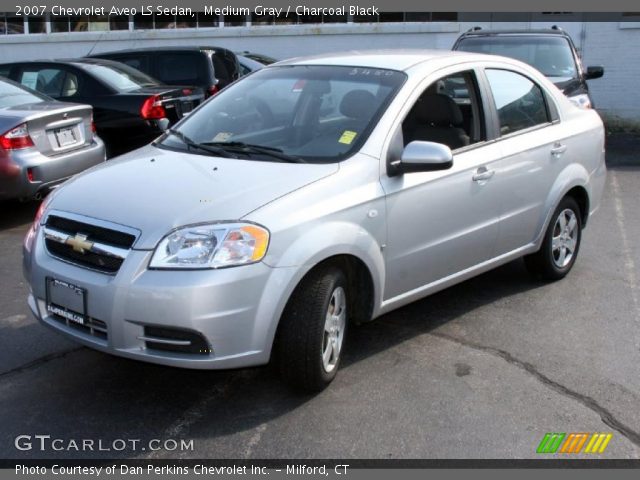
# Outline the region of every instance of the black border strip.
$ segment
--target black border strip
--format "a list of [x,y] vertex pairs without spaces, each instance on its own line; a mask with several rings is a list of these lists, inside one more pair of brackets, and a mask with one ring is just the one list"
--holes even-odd
[[585,469],[640,469],[640,459],[594,459],[543,458],[539,459],[340,459],[257,459],[253,460],[241,459],[169,459],[165,460],[121,459],[22,459],[0,459],[0,469],[14,469],[20,465],[27,467],[78,466],[122,465],[133,466],[148,466],[193,467],[197,465],[227,467],[257,466],[271,468],[284,468],[295,465],[316,466],[325,466],[329,469],[341,465],[348,465],[350,469],[511,469],[516,468],[539,469]]

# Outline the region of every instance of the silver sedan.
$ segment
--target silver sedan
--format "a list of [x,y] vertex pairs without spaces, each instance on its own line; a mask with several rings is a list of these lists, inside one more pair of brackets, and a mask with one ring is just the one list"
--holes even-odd
[[603,124],[595,111],[578,109],[539,72],[515,60],[493,56],[435,51],[374,51],[296,59],[266,67],[222,91],[153,143],[65,183],[43,206],[24,242],[24,271],[31,288],[28,303],[34,315],[52,329],[102,352],[172,366],[207,369],[234,368],[277,362],[286,381],[307,390],[321,390],[336,376],[349,328],[524,255],[531,273],[551,281],[564,277],[576,262],[583,228],[599,205],[605,181]]
[[74,174],[105,161],[105,149],[102,141],[94,135],[91,106],[59,102],[6,79],[0,79],[0,199],[19,199],[39,198]]

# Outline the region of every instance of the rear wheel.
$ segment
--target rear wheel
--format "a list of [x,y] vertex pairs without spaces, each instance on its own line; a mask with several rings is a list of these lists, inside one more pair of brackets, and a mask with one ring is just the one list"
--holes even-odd
[[343,272],[336,267],[328,266],[311,272],[295,290],[286,307],[279,328],[277,343],[277,352],[281,375],[285,381],[295,388],[307,391],[321,391],[335,378],[340,362],[348,320],[348,297],[349,293],[347,280]]
[[565,197],[560,203],[554,213],[546,233],[540,250],[534,254],[525,257],[525,263],[530,272],[547,280],[558,280],[567,275],[575,263],[579,250],[581,238],[581,213],[577,202],[571,197]]

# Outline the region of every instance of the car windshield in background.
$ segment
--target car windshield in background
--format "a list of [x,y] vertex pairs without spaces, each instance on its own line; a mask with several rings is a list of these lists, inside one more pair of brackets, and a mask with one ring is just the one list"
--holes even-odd
[[30,92],[12,83],[6,81],[0,80],[0,109],[9,108],[13,106],[37,103],[49,100],[47,97],[40,95],[34,92]]
[[138,89],[142,87],[158,85],[158,82],[151,77],[135,69],[123,64],[102,64],[82,63],[77,65],[90,73],[118,91],[129,91]]
[[457,49],[463,51],[499,55],[517,59],[532,66],[555,82],[566,81],[577,76],[576,65],[572,50],[567,39],[560,37],[543,37],[530,35],[514,36],[503,35],[495,36],[487,36],[469,37],[461,39]]
[[362,145],[377,120],[406,78],[405,73],[392,70],[336,66],[305,66],[272,67],[258,71],[219,93],[181,123],[177,133],[168,132],[159,142],[161,146],[203,154],[223,152],[232,157],[271,161],[332,162],[344,159]]

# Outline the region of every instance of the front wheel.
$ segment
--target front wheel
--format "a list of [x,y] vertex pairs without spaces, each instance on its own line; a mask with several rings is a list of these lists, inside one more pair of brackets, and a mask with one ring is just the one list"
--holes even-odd
[[541,248],[538,252],[525,257],[525,263],[530,272],[547,280],[558,280],[567,275],[575,263],[580,246],[582,225],[581,220],[580,209],[576,201],[571,197],[565,197],[560,203],[554,213],[545,235]]
[[284,380],[295,388],[307,391],[321,391],[335,378],[339,365],[347,327],[349,308],[348,298],[349,292],[347,279],[340,269],[329,266],[311,272],[295,290],[286,307],[280,324],[276,346],[281,374]]

